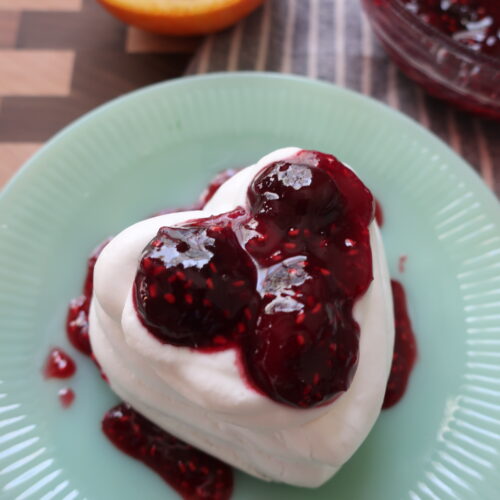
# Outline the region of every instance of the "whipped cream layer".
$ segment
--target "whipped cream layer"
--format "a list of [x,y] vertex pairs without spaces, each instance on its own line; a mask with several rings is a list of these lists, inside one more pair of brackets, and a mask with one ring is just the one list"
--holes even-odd
[[143,249],[162,227],[220,214],[246,204],[247,188],[257,173],[270,163],[287,159],[299,152],[299,148],[285,148],[269,154],[253,165],[242,170],[223,184],[203,210],[169,214],[142,221],[127,228],[109,243],[98,258],[94,276],[94,292],[90,313],[90,335],[93,351],[115,392],[138,411],[168,432],[242,470],[260,478],[299,486],[316,487],[328,480],[351,456],[365,439],[380,413],[392,360],[394,331],[391,288],[381,235],[375,221],[370,225],[370,239],[373,261],[373,281],[364,296],[355,303],[354,317],[360,326],[359,361],[351,386],[332,403],[314,409],[298,409],[277,403],[251,388],[242,377],[237,354],[233,348],[218,352],[208,353],[161,343],[145,328],[139,319],[132,299],[133,283]]

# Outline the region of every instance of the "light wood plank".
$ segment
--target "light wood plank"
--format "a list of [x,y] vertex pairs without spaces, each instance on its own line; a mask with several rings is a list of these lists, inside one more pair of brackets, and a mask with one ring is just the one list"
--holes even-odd
[[19,11],[23,10],[44,11],[77,11],[82,10],[83,0],[0,0],[0,10],[4,10]]
[[41,143],[0,143],[0,188],[2,188],[7,182],[19,169],[42,145]]
[[19,27],[20,13],[12,11],[4,12],[0,12],[0,48],[10,48],[15,46]]
[[71,51],[20,50],[0,50],[0,95],[7,96],[66,96],[70,93],[75,54]]

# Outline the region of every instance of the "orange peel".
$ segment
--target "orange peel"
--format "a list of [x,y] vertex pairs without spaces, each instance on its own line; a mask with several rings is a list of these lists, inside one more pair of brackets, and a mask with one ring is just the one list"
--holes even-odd
[[181,36],[187,36],[207,34],[221,30],[230,26],[247,15],[262,4],[264,0],[98,0],[111,14],[126,23],[151,32]]

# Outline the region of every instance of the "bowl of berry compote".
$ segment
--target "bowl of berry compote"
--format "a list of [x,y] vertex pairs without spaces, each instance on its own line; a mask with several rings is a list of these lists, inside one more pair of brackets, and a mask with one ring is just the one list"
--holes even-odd
[[434,96],[448,101],[462,109],[493,119],[500,120],[500,0],[361,0],[376,35],[394,61],[406,75],[418,83]]

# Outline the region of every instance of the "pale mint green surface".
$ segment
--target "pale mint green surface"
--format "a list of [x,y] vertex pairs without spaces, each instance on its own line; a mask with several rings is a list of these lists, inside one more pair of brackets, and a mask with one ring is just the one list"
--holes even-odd
[[[89,361],[68,346],[64,332],[65,303],[80,292],[86,256],[97,243],[133,222],[167,206],[180,206],[191,203],[214,173],[224,168],[247,165],[274,148],[292,145],[332,152],[355,169],[383,204],[386,221],[383,232],[392,274],[405,283],[421,354],[405,398],[396,408],[384,412],[364,445],[336,477],[319,490],[307,490],[267,484],[238,473],[234,499],[332,499],[339,500],[454,499],[497,500],[500,496],[500,239],[498,202],[468,166],[433,136],[403,116],[371,100],[340,88],[299,78],[257,74],[226,74],[179,80],[142,90],[106,105],[66,129],[37,154],[5,190],[0,198],[0,460],[0,498],[122,500],[178,498],[163,482],[142,465],[118,453],[100,434],[99,423],[102,413],[116,401]],[[57,391],[64,383],[42,380],[41,367],[50,345],[66,346],[78,361],[78,374],[69,382],[78,395],[73,408],[63,411],[57,402]],[[396,264],[401,254],[409,255],[405,274],[399,275]]]

